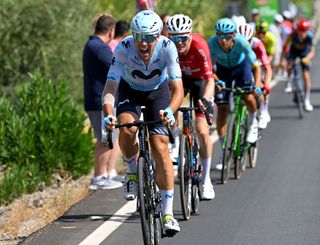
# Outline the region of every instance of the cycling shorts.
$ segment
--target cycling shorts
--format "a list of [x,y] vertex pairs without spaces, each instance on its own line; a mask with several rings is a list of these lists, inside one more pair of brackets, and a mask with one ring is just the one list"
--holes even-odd
[[[217,63],[217,71],[216,73],[219,79],[225,82],[227,88],[231,88],[232,86],[233,81],[235,81],[234,87],[243,87],[252,86],[253,84],[253,79],[251,69],[251,65],[245,60],[243,60],[240,64],[230,69],[223,66]],[[229,102],[230,91],[222,90],[220,92],[216,92],[215,97],[215,102],[217,105],[222,104],[228,104]]]
[[[145,106],[146,110],[144,114],[145,118],[143,119],[146,121],[156,121],[160,119],[159,111],[164,109],[168,106],[170,101],[170,97],[169,86],[168,81],[163,82],[156,90],[146,91],[141,91],[133,89],[130,86],[125,80],[121,79],[119,84],[118,91],[117,116],[123,113],[127,112],[131,112],[137,115],[137,118],[140,118],[141,114],[141,106]],[[150,136],[151,135],[164,135],[168,136],[168,130],[161,122],[154,124],[148,126]]]
[[293,62],[297,59],[295,58],[300,58],[300,64],[303,71],[310,71],[310,66],[305,64],[301,62],[301,59],[305,57],[308,53],[309,52],[294,50],[296,49],[290,49],[290,52],[288,58],[288,62],[292,63]]
[[[196,107],[198,107],[198,100],[202,98],[203,97],[206,84],[206,81],[203,79],[196,79],[183,76],[182,78],[183,82],[184,92],[184,96],[186,96],[189,92],[189,96],[191,96],[193,102],[193,106]],[[199,109],[195,111],[197,117],[205,117],[205,116],[201,111],[200,109]]]

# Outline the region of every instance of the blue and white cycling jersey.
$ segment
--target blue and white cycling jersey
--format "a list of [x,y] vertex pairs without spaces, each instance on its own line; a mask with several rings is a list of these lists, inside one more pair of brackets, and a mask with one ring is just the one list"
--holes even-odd
[[119,43],[115,51],[110,69],[108,73],[107,79],[119,83],[122,77],[132,88],[141,91],[149,91],[156,90],[167,78],[167,74],[169,82],[170,81],[182,78],[179,63],[178,54],[174,43],[167,38],[160,35],[149,63],[146,66],[139,56],[135,46],[133,37],[129,36]]
[[229,69],[237,66],[238,65],[246,58],[251,65],[255,65],[258,61],[254,52],[251,47],[251,46],[247,40],[237,33],[234,40],[234,45],[230,51],[231,52],[227,52],[221,48],[217,36],[214,36],[209,39],[208,42],[209,47],[210,51],[210,56],[213,64],[216,62],[220,65]]

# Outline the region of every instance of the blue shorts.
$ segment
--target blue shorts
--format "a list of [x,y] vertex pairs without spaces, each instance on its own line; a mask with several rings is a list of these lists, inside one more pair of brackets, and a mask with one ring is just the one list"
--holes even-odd
[[[135,114],[140,118],[141,114],[141,106],[145,106],[146,109],[144,115],[145,116],[144,121],[156,121],[160,119],[159,111],[165,109],[169,105],[170,99],[169,85],[168,81],[163,82],[158,89],[150,91],[141,91],[133,89],[130,86],[125,80],[121,79],[118,90],[117,116],[125,112],[131,112]],[[168,136],[168,131],[166,127],[160,122],[160,123],[150,125],[148,127],[150,135],[164,135]]]
[[303,71],[310,71],[310,66],[303,63],[301,61],[302,58],[306,57],[309,51],[301,51],[294,49],[290,49],[290,51],[288,57],[288,61],[291,62],[295,62],[296,58],[300,58],[300,64]]
[[[252,86],[253,84],[253,80],[251,68],[251,65],[244,59],[240,64],[230,69],[223,66],[217,63],[217,73],[216,73],[219,79],[225,82],[227,88],[231,88],[233,80],[234,81],[235,81],[234,87],[243,87]],[[222,104],[228,104],[229,102],[230,91],[222,90],[220,92],[216,92],[215,97],[215,102],[217,105]]]

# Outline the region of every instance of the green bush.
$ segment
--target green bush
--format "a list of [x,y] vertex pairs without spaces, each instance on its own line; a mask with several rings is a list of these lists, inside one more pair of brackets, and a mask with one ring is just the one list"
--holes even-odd
[[7,171],[2,181],[0,191],[0,203],[8,201],[22,193],[26,193],[34,191],[40,181],[50,184],[52,173],[57,169],[68,171],[72,176],[76,178],[88,173],[92,167],[92,154],[93,148],[91,133],[83,133],[83,124],[85,117],[83,111],[79,111],[76,106],[72,103],[68,95],[67,85],[67,81],[61,80],[55,83],[51,80],[44,78],[38,71],[33,74],[30,74],[29,80],[24,84],[18,87],[16,91],[17,96],[15,102],[10,102],[4,98],[0,99],[0,139],[0,165],[9,165],[9,171]]

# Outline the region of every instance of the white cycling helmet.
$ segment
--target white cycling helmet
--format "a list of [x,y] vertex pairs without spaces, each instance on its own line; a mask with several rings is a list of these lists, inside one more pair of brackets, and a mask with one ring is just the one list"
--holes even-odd
[[284,12],[283,10],[282,16],[286,19],[291,19],[292,17],[292,15],[290,11],[286,10]]
[[130,27],[132,32],[140,34],[149,35],[157,35],[161,33],[163,27],[163,23],[160,17],[154,12],[150,10],[144,10],[135,15],[132,20],[131,23]]
[[282,23],[284,20],[283,16],[280,14],[276,14],[274,17],[274,21],[278,23]]
[[249,41],[253,36],[254,33],[254,29],[253,25],[248,24],[244,23],[246,24],[242,24],[238,26],[237,27],[237,33],[238,33],[244,37],[245,39]]
[[231,17],[231,21],[232,19],[236,25],[237,26],[239,26],[246,23],[246,21],[245,17],[241,15],[242,16],[238,16],[234,15]]
[[190,33],[192,30],[192,20],[187,16],[182,14],[178,14],[169,18],[169,19],[166,23],[167,30],[169,34],[179,34]]

